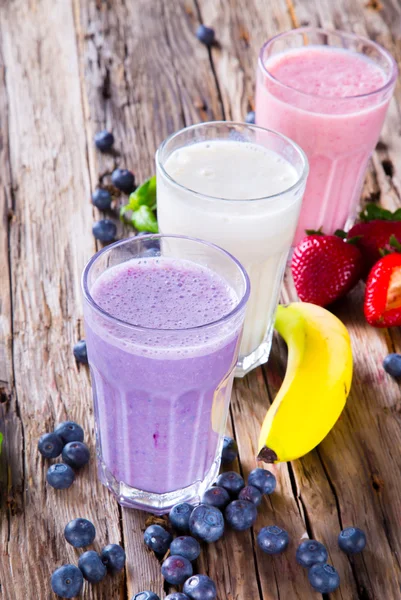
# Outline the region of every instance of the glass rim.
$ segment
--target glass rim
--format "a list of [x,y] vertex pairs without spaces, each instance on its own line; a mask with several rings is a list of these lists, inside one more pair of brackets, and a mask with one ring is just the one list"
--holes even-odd
[[[171,134],[165,138],[158,148],[155,157],[156,164],[160,169],[164,177],[175,186],[198,197],[221,202],[254,202],[274,199],[293,191],[302,185],[308,176],[309,170],[309,163],[306,154],[298,144],[288,137],[279,132],[253,124],[249,124],[237,121],[225,121],[221,120],[203,122],[185,127]],[[277,193],[254,198],[250,198],[246,199],[242,198],[224,198],[203,193],[192,189],[178,182],[167,172],[163,163],[160,158],[161,154],[166,147],[168,143],[185,132],[204,128],[208,128],[212,126],[239,126],[246,129],[260,131],[279,138],[295,149],[302,161],[302,172],[297,178],[296,182],[289,187]]]
[[[247,272],[239,260],[235,258],[232,254],[215,244],[201,239],[183,235],[165,234],[146,234],[148,235],[135,236],[122,239],[106,246],[94,254],[86,264],[82,273],[81,280],[81,286],[84,298],[93,309],[103,317],[112,322],[131,330],[141,331],[166,332],[172,333],[198,331],[220,325],[229,320],[244,308],[249,298],[250,292],[250,280]],[[91,268],[102,255],[116,247],[124,245],[128,243],[159,239],[170,238],[185,240],[206,246],[229,258],[234,263],[241,274],[245,285],[245,289],[241,298],[239,298],[235,306],[232,310],[215,321],[191,327],[173,328],[147,327],[133,324],[113,316],[108,312],[103,309],[95,302],[89,289],[88,278]]]
[[[366,37],[350,32],[346,32],[342,30],[336,30],[314,27],[300,27],[280,33],[267,40],[261,48],[258,58],[258,68],[271,80],[284,88],[294,91],[306,97],[336,100],[352,100],[366,98],[383,92],[395,84],[398,72],[398,66],[396,60],[388,50],[376,42]],[[266,49],[279,39],[297,34],[308,33],[318,33],[328,35],[335,35],[361,41],[374,47],[389,62],[391,69],[388,79],[384,85],[368,93],[339,97],[333,96],[326,96],[305,92],[283,82],[274,76],[266,67],[263,60]],[[355,51],[358,55],[360,52]]]

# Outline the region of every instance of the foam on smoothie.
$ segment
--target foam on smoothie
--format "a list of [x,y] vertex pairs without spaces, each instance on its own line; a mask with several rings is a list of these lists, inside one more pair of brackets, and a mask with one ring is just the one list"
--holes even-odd
[[186,259],[155,258],[133,259],[108,269],[95,281],[90,293],[97,305],[111,316],[130,325],[145,328],[141,330],[132,330],[126,328],[123,340],[120,325],[111,323],[106,327],[112,338],[115,336],[115,344],[126,346],[133,345],[139,351],[158,356],[169,354],[185,355],[193,351],[210,351],[210,345],[216,345],[215,337],[206,329],[200,329],[195,337],[189,330],[187,335],[185,330],[214,323],[232,311],[238,303],[237,295],[231,286],[216,273],[207,268]]
[[210,196],[231,200],[249,200],[261,198],[280,193],[291,187],[298,179],[297,171],[288,161],[277,153],[265,148],[259,144],[231,139],[233,140],[214,140],[198,142],[174,151],[166,161],[165,168],[167,172],[175,181],[193,191]]
[[316,46],[308,46],[298,49],[290,50],[272,57],[264,64],[269,72],[282,83],[304,93],[324,97],[342,98],[367,94],[379,89],[386,84],[386,76],[384,71],[373,61],[355,52],[339,48]]

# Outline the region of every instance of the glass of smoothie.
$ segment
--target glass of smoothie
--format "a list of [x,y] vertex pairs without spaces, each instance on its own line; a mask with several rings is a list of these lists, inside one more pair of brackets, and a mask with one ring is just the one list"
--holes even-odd
[[337,229],[349,228],[355,219],[368,160],[378,140],[397,77],[397,63],[386,50],[368,39],[340,31],[329,31],[306,27],[278,35],[263,45],[259,56],[256,92],[256,121],[259,125],[279,131],[301,145],[309,160],[310,172],[295,240],[296,245],[305,235],[305,229],[322,230],[331,235]]
[[87,263],[82,280],[86,339],[93,391],[98,462],[100,479],[114,494],[121,505],[143,509],[158,514],[166,513],[175,503],[185,501],[196,502],[207,487],[213,483],[219,471],[221,450],[249,289],[249,278],[238,261],[224,250],[210,243],[178,236],[148,235],[123,240],[101,250]]
[[251,283],[251,292],[246,314],[236,376],[242,376],[258,365],[267,361],[270,351],[275,314],[288,255],[296,228],[308,171],[307,159],[301,148],[283,135],[256,126],[229,122],[211,122],[191,126],[172,135],[161,144],[156,155],[158,220],[160,230],[164,233],[178,233],[201,238],[220,245],[238,259],[248,272]]

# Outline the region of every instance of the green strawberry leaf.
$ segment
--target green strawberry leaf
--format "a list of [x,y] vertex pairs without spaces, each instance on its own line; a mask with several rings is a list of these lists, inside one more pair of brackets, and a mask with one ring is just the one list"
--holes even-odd
[[347,234],[344,230],[338,229],[334,232],[335,237],[336,236],[339,237],[344,240],[347,238]]
[[374,220],[397,221],[401,221],[401,209],[398,209],[394,212],[392,212],[379,206],[375,204],[369,203],[360,214],[360,220],[364,222],[368,222]]
[[148,231],[152,233],[158,233],[158,226],[156,217],[154,212],[146,205],[141,205],[137,210],[133,211],[131,219],[132,224],[137,231]]
[[318,229],[320,230],[315,230],[309,229],[305,230],[306,234],[309,235],[325,235],[322,230],[322,228]]
[[393,233],[390,237],[389,242],[390,246],[396,250],[397,252],[401,252],[401,245],[400,243],[394,234]]

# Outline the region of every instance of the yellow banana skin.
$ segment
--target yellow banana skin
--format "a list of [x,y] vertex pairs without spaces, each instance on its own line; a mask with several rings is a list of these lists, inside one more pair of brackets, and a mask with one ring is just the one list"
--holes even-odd
[[306,454],[321,442],[337,421],[343,409],[351,387],[353,365],[351,344],[347,329],[339,319],[324,308],[308,303],[297,302],[278,306],[275,325],[276,329],[286,342],[288,347],[288,360],[286,374],[281,387],[263,422],[259,442],[259,459],[269,463],[294,460]]

